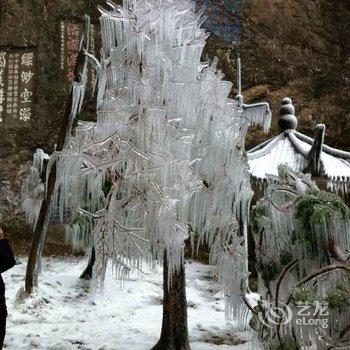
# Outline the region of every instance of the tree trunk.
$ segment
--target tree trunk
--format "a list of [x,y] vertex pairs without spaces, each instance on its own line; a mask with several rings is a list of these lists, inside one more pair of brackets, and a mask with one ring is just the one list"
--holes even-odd
[[50,220],[50,216],[52,207],[52,198],[55,186],[56,178],[56,164],[54,164],[51,170],[48,181],[46,196],[42,203],[38,219],[33,235],[32,243],[27,265],[25,283],[25,289],[28,294],[32,293],[34,286],[37,286],[38,282],[38,270],[43,247],[47,229]]
[[156,345],[151,350],[190,350],[189,336],[188,332],[187,313],[186,287],[185,272],[185,268],[183,265],[180,270],[174,273],[171,279],[169,279],[169,274],[167,258],[165,253],[163,265],[164,266],[163,277],[163,288],[164,292],[163,307],[163,314],[162,329],[160,339]]
[[92,249],[88,264],[86,268],[82,274],[81,274],[80,278],[83,279],[90,280],[92,277],[93,267],[96,259],[95,256],[95,250],[93,246]]
[[[50,219],[52,206],[53,205],[52,201],[56,183],[57,173],[56,163],[54,163],[49,174],[47,174],[48,178],[46,191],[46,195],[42,203],[37,223],[33,235],[32,243],[27,266],[25,284],[25,289],[28,294],[32,293],[33,289],[38,283],[38,270],[43,247]],[[89,41],[90,17],[86,15],[84,18],[84,28],[81,46],[78,56],[74,74],[74,82],[81,83],[87,63],[85,52],[85,50],[88,51]],[[57,144],[56,151],[61,151],[65,144],[67,137],[71,134],[72,121],[71,115],[73,100],[73,89],[71,89],[65,111]]]

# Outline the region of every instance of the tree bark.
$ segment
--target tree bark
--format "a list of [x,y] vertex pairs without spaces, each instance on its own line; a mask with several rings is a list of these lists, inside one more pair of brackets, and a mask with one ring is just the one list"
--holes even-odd
[[169,272],[167,258],[165,253],[163,265],[164,266],[163,277],[163,288],[164,292],[163,307],[163,314],[162,329],[160,339],[156,345],[151,350],[190,350],[187,317],[187,311],[186,288],[185,269],[184,264],[180,270],[174,273],[171,279],[169,279]]
[[[28,294],[32,293],[34,287],[38,285],[38,267],[39,265],[46,234],[50,219],[52,206],[53,205],[52,201],[56,183],[57,173],[56,163],[54,163],[48,176],[46,195],[42,203],[37,223],[34,230],[31,248],[27,265],[25,284],[25,289]],[[74,82],[82,82],[84,71],[86,69],[87,61],[85,53],[88,50],[89,44],[90,17],[86,15],[84,18],[84,28],[81,46],[78,56],[74,74]],[[66,143],[67,136],[70,136],[72,124],[71,114],[73,99],[73,89],[71,89],[65,111],[57,144],[56,151],[61,151]]]
[[81,274],[80,278],[83,279],[89,280],[92,278],[93,268],[96,259],[95,254],[95,250],[93,246],[92,249],[88,264],[86,268],[82,274]]

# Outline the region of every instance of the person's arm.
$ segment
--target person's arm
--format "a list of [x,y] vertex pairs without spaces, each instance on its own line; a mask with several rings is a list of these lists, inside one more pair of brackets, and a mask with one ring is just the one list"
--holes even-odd
[[16,263],[13,253],[8,240],[4,232],[0,226],[0,273],[2,273],[12,268]]

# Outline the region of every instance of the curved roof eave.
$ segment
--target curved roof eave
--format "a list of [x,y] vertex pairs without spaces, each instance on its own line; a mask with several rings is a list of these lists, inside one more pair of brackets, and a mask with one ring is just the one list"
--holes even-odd
[[282,133],[264,142],[260,145],[247,152],[248,159],[254,159],[266,154],[267,152],[271,150],[271,149],[281,138],[285,137],[284,133]]
[[[342,158],[350,161],[350,152],[345,151],[333,148],[329,146],[325,145],[323,145],[323,151],[333,156]],[[314,139],[303,134],[297,131],[294,131],[295,136],[302,141],[303,141],[309,144],[309,145],[313,145]]]

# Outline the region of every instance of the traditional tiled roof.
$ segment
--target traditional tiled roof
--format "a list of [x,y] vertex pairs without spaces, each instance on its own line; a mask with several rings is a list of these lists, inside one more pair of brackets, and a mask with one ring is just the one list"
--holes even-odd
[[347,191],[350,187],[350,152],[341,151],[324,145],[324,139],[325,127],[322,123],[316,126],[315,140],[296,131],[297,124],[297,120],[294,114],[294,107],[290,99],[284,99],[282,103],[281,115],[279,122],[281,133],[277,136],[269,140],[254,148],[247,153],[251,176],[255,180],[264,182],[267,174],[278,175],[278,165],[285,164],[295,171],[309,172],[314,176],[324,178],[332,190],[336,190]]

